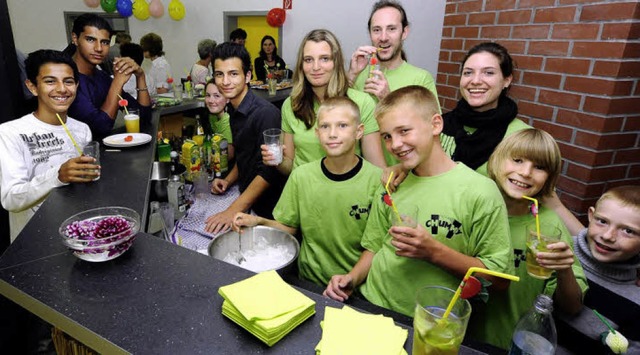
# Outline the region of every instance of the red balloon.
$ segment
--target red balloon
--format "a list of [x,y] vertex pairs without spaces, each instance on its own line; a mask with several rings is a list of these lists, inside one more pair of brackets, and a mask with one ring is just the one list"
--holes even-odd
[[286,18],[286,12],[284,9],[280,8],[272,8],[268,13],[266,19],[268,24],[273,27],[281,27],[283,24]]

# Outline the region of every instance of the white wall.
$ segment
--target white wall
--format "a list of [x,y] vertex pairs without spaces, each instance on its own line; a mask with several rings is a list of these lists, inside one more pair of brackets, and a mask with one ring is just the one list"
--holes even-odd
[[[147,32],[156,32],[163,38],[166,55],[175,76],[181,76],[183,67],[189,68],[197,59],[196,47],[199,40],[209,37],[219,42],[223,41],[223,11],[267,11],[274,7],[282,7],[282,0],[182,0],[186,10],[185,19],[176,22],[170,18],[166,9],[170,0],[162,0],[165,7],[165,15],[158,19],[151,17],[145,21],[141,21],[132,16],[129,20],[130,33],[135,43]],[[288,63],[294,64],[300,40],[307,32],[316,28],[326,28],[334,32],[341,42],[345,57],[349,59],[351,54],[359,45],[370,44],[366,25],[373,0],[293,0],[293,9],[288,11],[284,26],[281,50],[284,60]],[[101,10],[88,8],[82,0],[7,0],[16,47],[26,53],[43,48],[62,49],[67,46],[63,12],[68,11],[88,12]],[[426,69],[436,76],[445,4],[445,0],[401,0],[409,18],[411,31],[404,47],[410,63]]]

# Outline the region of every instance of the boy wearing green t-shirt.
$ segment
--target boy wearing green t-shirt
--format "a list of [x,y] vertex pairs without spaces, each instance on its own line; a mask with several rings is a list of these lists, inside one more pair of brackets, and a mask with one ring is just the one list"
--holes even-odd
[[[475,266],[513,274],[513,259],[505,204],[494,182],[470,169],[461,163],[455,163],[442,149],[438,138],[444,124],[434,95],[424,87],[414,85],[399,89],[386,96],[375,109],[381,135],[387,147],[410,173],[405,181],[393,195],[393,201],[400,211],[416,205],[419,209],[416,227],[392,226],[392,208],[386,204],[389,200],[381,188],[373,205],[362,242],[363,252],[358,262],[350,272],[333,276],[324,294],[339,301],[347,299],[356,287],[362,284],[360,291],[370,302],[413,317],[416,291],[425,285],[441,285],[454,290],[469,268]],[[496,289],[506,289],[508,281],[487,276]]]
[[275,221],[238,212],[234,219],[234,229],[238,231],[244,226],[265,225],[277,228],[292,234],[302,231],[302,241],[298,262],[300,277],[326,287],[331,275],[347,273],[358,260],[363,250],[361,240],[380,179],[381,170],[354,153],[357,143],[364,133],[364,127],[360,120],[359,108],[349,97],[333,97],[325,100],[318,109],[318,124],[315,130],[326,157],[300,166],[292,171],[273,213]]

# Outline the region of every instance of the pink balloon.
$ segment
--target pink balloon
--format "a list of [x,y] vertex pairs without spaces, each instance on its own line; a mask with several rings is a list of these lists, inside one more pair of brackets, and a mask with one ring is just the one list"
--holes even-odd
[[85,5],[86,5],[91,8],[95,8],[99,6],[100,4],[100,0],[84,0]]
[[163,16],[164,12],[164,7],[161,1],[159,0],[152,0],[149,4],[149,11],[150,15],[156,18],[159,18]]

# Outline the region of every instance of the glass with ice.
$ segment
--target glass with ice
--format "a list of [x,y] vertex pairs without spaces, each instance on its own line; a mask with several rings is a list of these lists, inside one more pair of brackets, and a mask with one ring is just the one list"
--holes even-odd
[[547,245],[560,241],[561,235],[560,229],[555,226],[544,223],[539,223],[539,237],[538,234],[538,228],[534,222],[526,226],[526,243],[527,247],[526,252],[526,263],[527,273],[531,276],[538,279],[549,279],[554,271],[540,266],[536,260],[536,256],[538,252],[548,252]]
[[427,286],[418,290],[416,298],[416,305],[413,324],[414,334],[412,355],[457,355],[464,337],[471,312],[471,305],[466,299],[458,298],[447,318],[442,319],[447,307],[456,291],[440,286]]
[[264,131],[263,134],[264,138],[264,142],[267,147],[269,151],[273,156],[273,158],[268,165],[278,166],[282,162],[283,158],[282,133],[281,129],[277,128],[272,128]]

